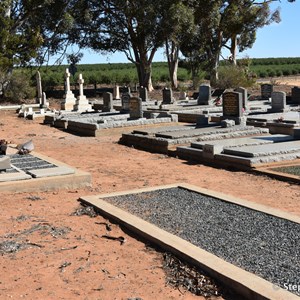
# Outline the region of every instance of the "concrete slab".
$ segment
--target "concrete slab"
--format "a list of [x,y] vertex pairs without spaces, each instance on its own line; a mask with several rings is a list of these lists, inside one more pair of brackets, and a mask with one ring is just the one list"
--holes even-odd
[[145,221],[110,204],[106,202],[104,198],[124,195],[177,187],[183,188],[225,201],[237,204],[253,210],[256,210],[279,218],[283,218],[300,224],[300,217],[271,208],[227,195],[185,184],[175,184],[172,185],[121,192],[91,196],[86,196],[79,198],[83,202],[92,205],[103,215],[119,223],[126,227],[131,231],[170,252],[195,265],[205,271],[212,277],[223,283],[224,285],[242,295],[243,299],[249,299],[264,300],[268,299],[277,300],[294,300],[299,299],[299,297],[253,274],[235,266],[204,250],[196,246]]
[[170,132],[182,130],[189,130],[192,128],[196,128],[193,126],[176,125],[172,126],[164,126],[152,128],[146,128],[136,129],[132,132],[134,133],[146,135],[153,135],[157,133]]
[[42,169],[34,169],[27,172],[30,175],[35,178],[48,177],[73,174],[75,173],[75,170],[71,168],[63,166],[59,167],[57,167]]
[[63,189],[72,189],[84,187],[91,185],[91,175],[88,173],[71,167],[59,161],[36,152],[31,152],[31,156],[49,164],[54,168],[38,169],[31,169],[26,171],[27,173],[13,166],[12,172],[0,173],[0,191],[23,192],[45,191]]
[[277,142],[282,142],[289,141],[293,140],[293,137],[288,135],[281,135],[277,135],[265,136],[245,137],[230,139],[225,139],[217,140],[206,142],[199,142],[191,143],[191,147],[196,148],[203,149],[204,144],[215,145],[221,145],[224,147],[230,147],[247,146],[252,145],[269,144]]
[[257,157],[275,155],[286,154],[296,152],[300,152],[300,140],[284,142],[279,143],[249,146],[245,146],[233,148],[224,148],[224,153],[227,154],[236,156],[247,157]]

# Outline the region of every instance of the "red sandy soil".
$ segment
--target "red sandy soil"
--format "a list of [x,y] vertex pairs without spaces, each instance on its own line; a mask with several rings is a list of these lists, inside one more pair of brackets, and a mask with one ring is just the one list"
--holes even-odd
[[26,243],[29,247],[16,252],[2,255],[0,261],[0,299],[106,299],[104,300],[139,298],[144,299],[204,299],[181,289],[176,289],[166,284],[166,275],[162,267],[163,263],[162,254],[151,249],[142,241],[124,231],[116,224],[112,224],[111,236],[124,236],[127,242],[122,245],[117,241],[101,238],[106,232],[105,225],[96,223],[109,222],[102,217],[76,216],[71,214],[79,207],[78,198],[85,195],[91,195],[182,182],[224,193],[300,215],[300,192],[299,185],[280,181],[239,171],[232,172],[224,169],[210,167],[199,164],[190,164],[183,160],[137,150],[117,143],[121,135],[121,131],[108,132],[100,137],[79,137],[51,127],[40,124],[41,120],[33,121],[17,118],[13,111],[0,111],[0,139],[5,139],[17,144],[33,139],[36,151],[80,169],[92,173],[92,186],[75,190],[65,190],[29,193],[1,192],[0,231],[0,242],[11,240]]

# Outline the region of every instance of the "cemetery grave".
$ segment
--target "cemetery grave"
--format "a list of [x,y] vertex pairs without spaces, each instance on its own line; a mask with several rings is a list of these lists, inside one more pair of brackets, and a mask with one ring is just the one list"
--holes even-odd
[[32,152],[29,154],[19,154],[14,151],[15,147],[9,145],[7,155],[0,155],[0,190],[4,191],[8,190],[17,192],[24,191],[47,190],[63,188],[75,188],[77,187],[90,186],[91,178],[89,173],[81,171],[48,157],[42,155],[36,152]]
[[219,193],[185,184],[175,184],[166,186],[91,196],[86,196],[79,198],[83,203],[94,206],[104,216],[126,227],[131,231],[148,240],[198,266],[213,278],[223,283],[241,295],[243,299],[298,299],[299,291],[295,290],[290,292],[285,290],[285,283],[297,282],[299,267],[299,260],[296,254],[299,247],[300,217],[271,208]]

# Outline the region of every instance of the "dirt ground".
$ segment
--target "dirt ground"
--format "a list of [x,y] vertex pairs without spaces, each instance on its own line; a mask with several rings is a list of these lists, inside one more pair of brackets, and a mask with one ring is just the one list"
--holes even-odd
[[193,163],[159,154],[153,154],[117,144],[121,135],[121,131],[95,138],[75,136],[55,128],[40,124],[42,120],[34,121],[17,118],[13,111],[0,111],[0,139],[5,139],[17,144],[32,139],[37,152],[47,155],[77,168],[92,173],[92,186],[83,189],[25,193],[1,192],[0,231],[0,243],[10,240],[12,246],[21,246],[18,251],[10,253],[1,253],[0,266],[0,299],[103,299],[107,300],[116,299],[204,299],[181,289],[176,289],[166,284],[166,275],[162,267],[163,262],[161,253],[154,250],[145,243],[122,229],[116,224],[111,225],[110,235],[124,237],[127,241],[122,245],[117,241],[101,238],[108,232],[104,223],[109,221],[100,216],[93,218],[85,215],[81,216],[71,215],[79,208],[78,197],[85,195],[89,195],[183,182],[236,196],[251,201],[267,205],[300,215],[300,189],[298,185],[280,181],[239,171],[234,172]]

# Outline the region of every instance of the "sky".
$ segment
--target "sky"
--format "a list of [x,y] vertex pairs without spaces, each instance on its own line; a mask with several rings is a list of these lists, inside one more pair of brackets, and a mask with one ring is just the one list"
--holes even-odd
[[[239,53],[237,58],[242,58],[247,56],[251,58],[282,57],[300,57],[300,40],[299,36],[300,24],[300,1],[296,0],[294,3],[290,3],[286,0],[282,0],[272,4],[272,8],[280,7],[281,21],[279,24],[274,23],[258,30],[257,33],[257,38],[255,43],[251,49],[248,49],[241,53]],[[106,56],[101,55],[100,53],[96,53],[91,50],[82,50],[84,55],[79,64],[112,63],[127,63],[128,61],[126,57],[123,53],[117,53]],[[156,53],[153,61],[167,61],[163,53],[163,48]],[[222,54],[226,57],[226,52]],[[72,50],[76,51],[78,49],[75,48]]]

